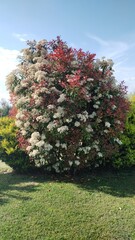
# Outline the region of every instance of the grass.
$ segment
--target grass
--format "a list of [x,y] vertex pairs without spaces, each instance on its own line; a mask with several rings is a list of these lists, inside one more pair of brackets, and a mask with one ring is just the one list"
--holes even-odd
[[58,178],[55,176],[50,177],[46,176],[28,176],[15,174],[11,168],[0,162],[0,234],[0,240],[91,240],[135,240],[135,170],[119,173],[107,173],[103,172],[99,174],[91,174],[79,177],[69,178],[68,176],[64,178]]

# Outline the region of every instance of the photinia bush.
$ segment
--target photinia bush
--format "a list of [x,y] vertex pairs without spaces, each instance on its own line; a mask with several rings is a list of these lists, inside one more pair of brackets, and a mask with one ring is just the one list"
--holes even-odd
[[33,41],[28,41],[28,48],[22,50],[22,54],[20,58],[20,63],[17,68],[7,78],[7,87],[10,92],[16,115],[16,124],[19,129],[18,138],[21,148],[29,154],[30,160],[34,161],[36,166],[40,166],[44,165],[45,169],[50,171],[53,169],[57,172],[80,169],[85,167],[98,166],[106,163],[121,143],[119,139],[119,133],[123,130],[125,121],[126,113],[128,109],[128,101],[126,98],[126,88],[122,83],[117,86],[112,69],[113,61],[104,59],[100,60],[95,60],[95,55],[88,52],[84,53],[81,49],[77,50],[70,47],[57,36],[57,39],[49,42],[43,40],[39,42]]

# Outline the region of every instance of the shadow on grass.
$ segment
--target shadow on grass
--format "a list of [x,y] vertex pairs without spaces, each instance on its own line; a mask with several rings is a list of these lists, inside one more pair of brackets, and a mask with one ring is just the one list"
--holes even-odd
[[131,197],[135,196],[135,169],[129,170],[118,172],[106,171],[102,170],[99,172],[87,172],[79,174],[74,176],[68,175],[60,176],[48,174],[42,175],[44,174],[23,175],[17,174],[13,172],[8,173],[0,173],[0,204],[4,204],[9,202],[13,199],[21,200],[22,201],[26,201],[31,199],[31,194],[29,197],[29,193],[36,191],[38,191],[38,184],[42,182],[46,183],[51,182],[62,182],[75,184],[79,188],[87,191],[91,193],[94,192],[102,192],[113,196],[120,197]]
[[107,172],[103,172],[96,174],[95,173],[92,177],[86,176],[85,176],[84,180],[81,181],[85,181],[81,184],[79,184],[79,187],[83,188],[88,191],[98,191],[103,192],[110,195],[118,197],[133,197],[135,194],[135,171],[131,171],[127,170],[129,171],[125,171],[117,173]]
[[135,196],[135,169],[131,169],[129,170],[125,170],[118,172],[107,171],[103,170],[96,172],[89,172],[77,175],[73,177],[67,175],[66,177],[54,177],[54,181],[66,182],[70,182],[77,185],[78,188],[91,192],[96,192],[96,191],[105,193],[113,196],[120,197],[131,197]]
[[0,175],[0,205],[7,203],[14,199],[25,201],[30,200],[31,198],[28,193],[32,192],[37,190],[38,187],[36,182],[35,182],[28,176],[23,175],[19,175],[13,172],[1,172]]

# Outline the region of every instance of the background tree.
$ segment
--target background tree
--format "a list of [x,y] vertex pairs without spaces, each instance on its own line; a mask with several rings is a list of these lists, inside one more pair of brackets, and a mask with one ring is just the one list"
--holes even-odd
[[9,104],[10,103],[5,100],[5,99],[1,99],[0,102],[0,117],[7,116],[8,115],[11,108],[11,105]]

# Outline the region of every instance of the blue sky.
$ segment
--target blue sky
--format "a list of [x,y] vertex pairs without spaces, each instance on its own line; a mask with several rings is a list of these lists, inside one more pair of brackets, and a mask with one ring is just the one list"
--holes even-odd
[[135,0],[11,0],[5,0],[0,2],[0,97],[8,98],[8,93],[5,86],[5,77],[16,65],[16,58],[22,48],[26,48],[26,40],[32,40],[33,39],[38,40],[45,39],[50,40],[59,36],[70,45],[78,49],[81,48],[85,51],[89,51],[92,53],[96,53],[98,59],[103,56],[107,58],[112,58],[114,62],[115,75],[118,82],[124,80],[129,92],[135,91],[135,62],[134,58],[135,52]]

